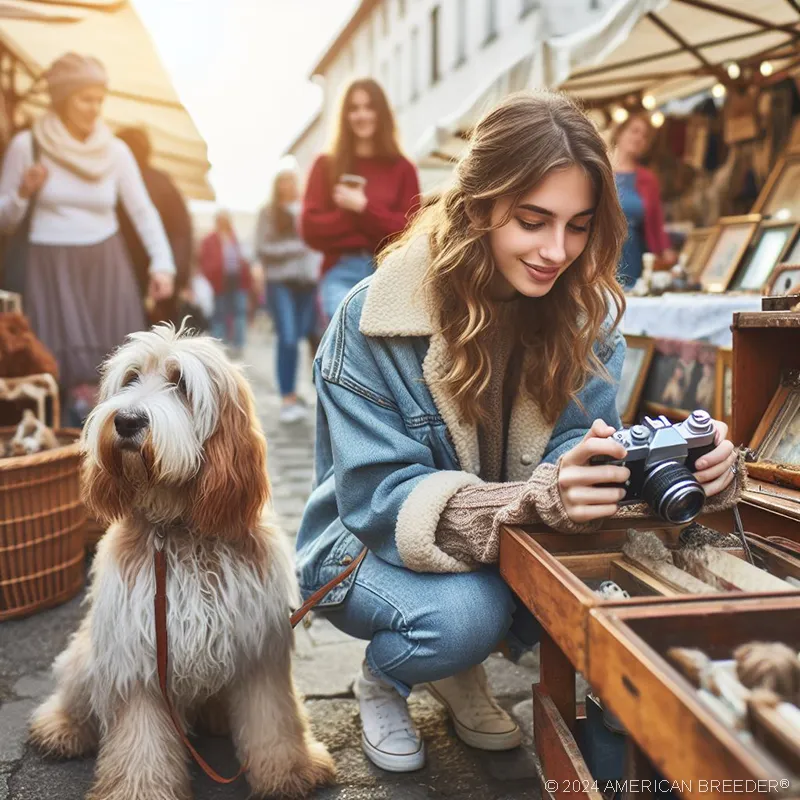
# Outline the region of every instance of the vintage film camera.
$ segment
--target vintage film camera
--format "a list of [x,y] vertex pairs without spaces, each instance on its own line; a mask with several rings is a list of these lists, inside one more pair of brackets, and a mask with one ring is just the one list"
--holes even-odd
[[700,514],[706,497],[703,489],[693,474],[697,460],[715,448],[716,428],[709,414],[702,410],[695,410],[684,422],[672,425],[663,415],[656,418],[645,417],[643,423],[616,432],[612,437],[626,448],[627,454],[623,460],[615,460],[608,456],[598,456],[592,459],[593,464],[615,464],[629,467],[630,477],[625,486],[626,494],[620,504],[627,505],[643,501],[647,503],[656,514],[668,522],[678,525],[690,522]]

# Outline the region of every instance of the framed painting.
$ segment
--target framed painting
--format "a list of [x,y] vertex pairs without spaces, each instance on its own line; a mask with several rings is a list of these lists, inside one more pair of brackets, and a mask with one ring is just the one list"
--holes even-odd
[[710,292],[725,292],[744,255],[761,219],[759,215],[745,215],[745,216],[722,218],[719,222],[719,231],[709,251],[700,279],[703,289]]
[[716,227],[702,228],[694,229],[688,236],[681,254],[684,258],[684,263],[687,275],[692,278],[696,278],[705,265],[705,257],[716,233],[719,229]]
[[762,224],[753,241],[753,245],[741,264],[730,285],[731,290],[747,291],[762,293],[768,280],[776,265],[782,262],[787,252],[793,243],[798,231],[798,225],[793,222],[771,222]]
[[775,164],[752,211],[765,216],[800,219],[800,153],[795,152],[784,156]]
[[634,423],[642,392],[650,365],[652,361],[655,344],[654,340],[648,337],[641,336],[625,335],[626,343],[626,353],[620,381],[617,392],[616,405],[623,424],[628,425]]
[[673,421],[683,420],[697,409],[703,409],[714,415],[717,390],[716,360],[718,347],[704,342],[668,339],[656,339],[652,361],[641,397],[642,407],[649,414],[663,414]]
[[750,444],[750,448],[755,454],[755,461],[748,465],[748,472],[755,477],[775,483],[793,486],[800,489],[800,370],[788,370],[781,375],[781,382],[756,431]]
[[733,399],[733,354],[731,348],[720,348],[717,353],[716,372],[716,395],[713,414],[715,418],[726,423],[730,430],[732,423]]
[[778,296],[800,294],[800,263],[793,262],[780,264],[775,268],[770,276],[765,288],[765,294],[769,296]]

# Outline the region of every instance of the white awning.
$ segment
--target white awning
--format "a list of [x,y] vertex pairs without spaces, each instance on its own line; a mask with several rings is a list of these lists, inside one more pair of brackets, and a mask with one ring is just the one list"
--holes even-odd
[[104,109],[104,117],[112,127],[142,126],[148,130],[153,143],[153,164],[170,174],[187,197],[198,199],[213,199],[214,194],[206,179],[209,166],[206,145],[189,114],[181,103],[160,60],[148,33],[129,2],[117,0],[83,0],[73,3],[50,0],[0,0],[0,45],[15,57],[14,89],[22,99],[21,108],[36,117],[47,105],[47,97],[41,80],[37,80],[50,63],[68,50],[97,57],[104,63],[109,75],[109,92]]
[[750,69],[757,75],[761,63],[768,60],[775,75],[797,65],[800,54],[800,15],[796,3],[787,0],[620,0],[593,28],[551,40],[546,45],[546,63],[550,65],[552,84],[594,106],[605,106],[628,96],[646,93],[654,96],[658,104],[674,98],[688,96],[727,79],[726,67],[733,61],[743,70]]

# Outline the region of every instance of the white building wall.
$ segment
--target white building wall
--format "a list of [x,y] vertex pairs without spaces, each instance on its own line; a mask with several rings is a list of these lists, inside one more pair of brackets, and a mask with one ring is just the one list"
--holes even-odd
[[[382,0],[350,37],[327,68],[322,78],[324,100],[318,123],[291,149],[302,169],[307,169],[316,154],[326,144],[329,131],[337,113],[342,92],[355,77],[372,76],[382,84],[395,110],[402,144],[409,153],[414,153],[417,143],[438,121],[458,113],[493,80],[524,57],[534,52],[543,37],[577,29],[596,17],[613,0]],[[433,76],[433,10],[438,8],[438,81]]]

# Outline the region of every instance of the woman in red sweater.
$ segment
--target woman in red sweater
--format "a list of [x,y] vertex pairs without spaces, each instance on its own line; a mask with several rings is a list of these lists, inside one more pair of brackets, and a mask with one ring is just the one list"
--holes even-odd
[[354,286],[374,270],[374,255],[389,239],[403,230],[417,205],[420,192],[416,169],[402,154],[397,141],[395,121],[386,97],[378,83],[371,79],[360,79],[353,82],[345,92],[331,149],[316,159],[308,179],[301,220],[302,235],[309,246],[323,253],[322,276],[319,287],[322,312],[329,321],[339,304]]
[[642,257],[645,252],[653,253],[671,264],[676,260],[665,228],[659,181],[654,172],[641,166],[639,161],[649,149],[652,130],[648,119],[641,115],[632,115],[615,130],[612,142],[613,148],[612,161],[620,202],[628,223],[628,237],[624,245],[619,271],[619,279],[625,288],[631,288],[643,272]]

